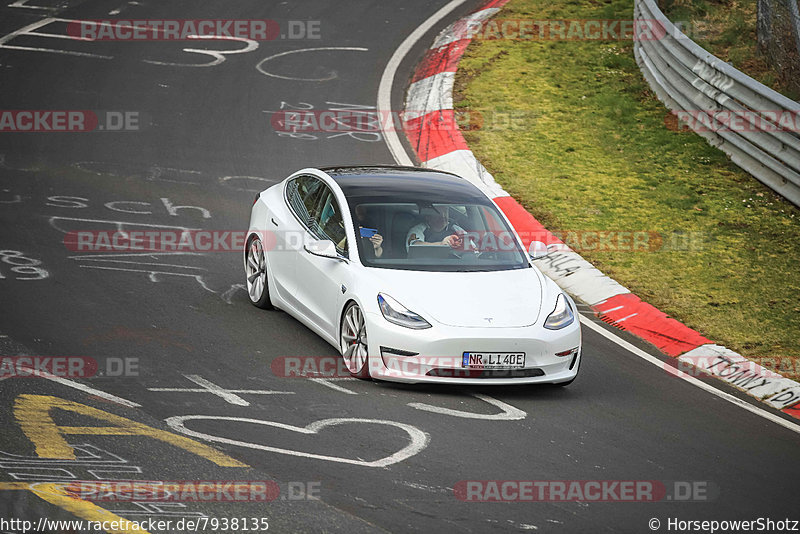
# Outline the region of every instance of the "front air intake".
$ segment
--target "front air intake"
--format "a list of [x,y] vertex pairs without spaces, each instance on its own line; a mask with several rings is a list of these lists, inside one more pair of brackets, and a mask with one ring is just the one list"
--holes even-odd
[[476,378],[480,379],[487,378],[519,378],[545,376],[544,370],[538,368],[524,369],[492,369],[486,370],[468,369],[434,368],[427,372],[426,376],[457,378]]

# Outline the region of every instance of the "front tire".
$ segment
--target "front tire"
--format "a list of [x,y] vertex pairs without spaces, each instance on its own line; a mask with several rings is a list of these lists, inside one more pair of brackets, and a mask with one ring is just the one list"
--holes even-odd
[[352,376],[361,379],[370,379],[367,333],[365,319],[363,313],[355,302],[351,302],[344,310],[340,326],[340,349],[346,365]]
[[266,260],[263,245],[259,237],[255,235],[248,240],[245,255],[246,287],[250,301],[255,306],[262,309],[273,309],[270,299],[269,292]]

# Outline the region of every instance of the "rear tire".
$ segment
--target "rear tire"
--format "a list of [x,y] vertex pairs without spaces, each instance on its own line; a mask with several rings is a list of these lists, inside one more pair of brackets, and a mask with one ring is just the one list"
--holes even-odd
[[259,237],[255,235],[248,240],[245,255],[246,287],[250,302],[255,306],[262,309],[273,309],[270,299],[269,292],[266,260],[263,245]]
[[340,325],[340,350],[345,363],[352,376],[361,379],[370,379],[367,330],[364,315],[356,303],[352,302],[345,308]]

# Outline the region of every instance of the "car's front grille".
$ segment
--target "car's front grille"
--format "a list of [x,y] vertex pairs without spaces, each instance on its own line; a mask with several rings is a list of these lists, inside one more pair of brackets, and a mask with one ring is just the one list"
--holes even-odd
[[538,368],[522,369],[491,369],[487,370],[467,369],[439,368],[435,368],[427,371],[426,376],[457,378],[518,378],[544,376],[545,374],[543,370]]

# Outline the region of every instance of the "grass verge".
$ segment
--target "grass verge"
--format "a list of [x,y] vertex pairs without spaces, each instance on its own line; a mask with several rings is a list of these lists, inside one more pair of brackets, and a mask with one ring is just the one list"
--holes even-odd
[[[487,117],[513,117],[513,121],[486,121],[482,128],[464,132],[469,146],[502,186],[552,231],[654,231],[665,237],[662,247],[648,252],[609,251],[590,246],[577,249],[589,261],[648,302],[714,340],[793,379],[800,376],[800,211],[727,160],[726,156],[694,133],[666,128],[667,110],[649,89],[634,60],[632,42],[475,40],[471,43],[457,72],[455,101],[457,110],[483,113]],[[631,19],[633,9],[632,0],[607,0],[584,2],[576,0],[512,0],[497,17],[512,19]]]
[[690,37],[701,46],[716,56],[767,86],[794,100],[800,99],[797,82],[787,77],[786,73],[769,64],[762,53],[758,50],[756,29],[757,25],[757,0],[662,0],[659,5],[670,20],[686,22],[691,30]]

